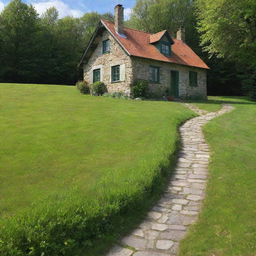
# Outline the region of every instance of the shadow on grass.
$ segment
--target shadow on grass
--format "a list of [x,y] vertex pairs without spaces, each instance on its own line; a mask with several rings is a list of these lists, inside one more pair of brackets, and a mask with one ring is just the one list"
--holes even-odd
[[232,104],[251,105],[256,105],[256,101],[254,101],[244,96],[208,96],[208,99],[206,100],[201,100],[197,99],[193,100],[191,99],[183,100],[179,99],[172,101],[166,101],[162,99],[144,99],[144,101],[160,102],[158,101],[160,101],[168,103],[169,102],[183,102],[187,103],[204,104],[214,104],[218,105],[225,104]]
[[218,96],[214,96],[215,97],[219,99],[211,99],[213,96],[209,96],[211,97],[207,100],[186,100],[186,102],[190,103],[194,103],[201,104],[199,103],[206,104],[235,104],[252,105],[256,105],[256,101],[253,101],[246,97],[238,96],[222,96],[224,97]]

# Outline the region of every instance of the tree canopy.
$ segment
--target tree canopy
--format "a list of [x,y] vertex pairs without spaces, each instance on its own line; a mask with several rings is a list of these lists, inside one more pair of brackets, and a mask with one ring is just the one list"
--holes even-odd
[[[186,43],[212,68],[208,73],[208,93],[215,95],[238,95],[242,93],[242,86],[248,94],[256,90],[256,0],[250,0],[236,1],[230,0],[137,0],[132,12],[131,18],[125,22],[127,26],[153,33],[167,29],[174,38],[177,30],[181,27],[185,28],[186,34]],[[58,11],[53,7],[48,9],[40,18],[33,7],[19,0],[12,0],[0,14],[0,64],[0,82],[21,82],[67,84],[72,84],[78,79],[77,72],[77,65],[85,48],[89,41],[98,23],[101,18],[113,20],[112,13],[101,14],[94,12],[86,13],[80,18],[67,17],[59,19]]]
[[32,6],[22,2],[21,0],[12,0],[0,14],[0,63],[2,64],[0,68],[0,82],[15,82],[38,83],[73,84],[77,79],[77,65],[88,42],[96,26],[101,18],[112,19],[112,15],[107,13],[102,15],[95,12],[91,13],[87,13],[81,18],[66,17],[61,19],[58,18],[58,12],[54,7],[50,8],[40,17]]
[[237,1],[229,0],[216,0],[212,1],[206,0],[196,0],[198,23],[199,31],[201,35],[201,44],[210,55],[216,55],[217,57],[221,57],[234,62],[238,73],[245,90],[248,91],[251,96],[256,98],[256,0],[250,0]]

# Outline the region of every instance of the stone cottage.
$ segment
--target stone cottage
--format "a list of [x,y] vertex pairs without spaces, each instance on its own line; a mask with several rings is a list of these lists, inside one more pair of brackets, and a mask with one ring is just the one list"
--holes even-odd
[[97,81],[101,81],[105,83],[109,92],[123,92],[129,96],[134,81],[138,79],[148,80],[151,94],[155,96],[160,96],[169,95],[175,98],[184,97],[198,97],[205,98],[207,94],[206,86],[207,84],[207,71],[208,67],[193,51],[184,41],[184,33],[181,29],[177,33],[177,39],[171,38],[170,34],[165,30],[155,34],[151,34],[133,29],[127,28],[123,26],[124,16],[124,9],[122,5],[115,6],[115,23],[105,20],[101,20],[86,49],[79,65],[83,67],[84,80],[91,84]]

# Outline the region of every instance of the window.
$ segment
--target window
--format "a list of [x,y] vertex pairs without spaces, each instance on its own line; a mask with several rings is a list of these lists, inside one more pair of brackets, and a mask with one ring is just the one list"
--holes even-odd
[[150,66],[149,74],[150,76],[150,82],[157,83],[161,82],[160,81],[160,68],[158,67]]
[[197,73],[198,72],[190,71],[189,74],[189,85],[192,87],[197,87],[198,86]]
[[101,69],[96,69],[94,70],[93,71],[93,83],[99,81],[100,81],[100,75],[101,77],[100,70]]
[[162,53],[167,56],[170,56],[170,45],[168,44],[162,43],[161,46],[161,50],[160,48],[161,53]]
[[117,66],[112,66],[111,69],[112,82],[115,82],[120,81],[120,65],[115,65]]
[[103,54],[111,52],[110,51],[110,40],[104,40],[103,43],[102,48],[102,52]]

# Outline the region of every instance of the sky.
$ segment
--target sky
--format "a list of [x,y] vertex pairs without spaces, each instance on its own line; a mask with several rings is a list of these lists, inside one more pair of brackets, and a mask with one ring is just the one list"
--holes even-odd
[[[104,13],[109,12],[113,13],[116,4],[121,4],[125,7],[124,13],[126,21],[131,13],[131,9],[135,4],[136,0],[21,0],[28,4],[32,4],[40,15],[47,9],[54,6],[59,12],[59,17],[61,18],[66,16],[81,17],[84,13],[89,12],[96,11],[100,13]],[[0,0],[0,13],[4,8],[11,0]]]

